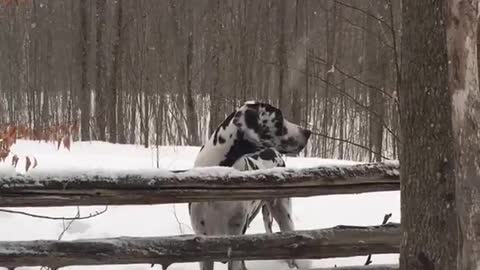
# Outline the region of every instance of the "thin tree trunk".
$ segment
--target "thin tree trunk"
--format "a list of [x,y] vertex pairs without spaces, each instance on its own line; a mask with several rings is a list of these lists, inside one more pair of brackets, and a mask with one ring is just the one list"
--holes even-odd
[[192,20],[190,24],[190,31],[188,31],[187,43],[186,76],[187,83],[186,86],[186,108],[187,120],[189,144],[199,146],[200,142],[198,131],[198,121],[197,114],[195,110],[194,95],[192,87],[192,70],[194,54],[193,43],[193,33],[194,23],[192,18],[193,12],[191,7],[187,7],[188,11],[188,20]]
[[106,104],[105,81],[105,72],[106,68],[105,63],[104,42],[104,38],[106,19],[106,0],[98,0],[94,3],[96,3],[96,97],[96,117],[97,125],[98,139],[102,141],[106,141],[106,107],[105,109]]
[[[112,52],[112,71],[110,75],[110,81],[109,86],[110,90],[110,94],[108,98],[109,104],[108,109],[108,113],[109,141],[115,144],[118,140],[117,129],[117,107],[118,102],[117,99],[119,95],[118,87],[122,84],[119,83],[120,77],[120,69],[121,51],[122,33],[123,15],[122,0],[116,0],[115,3],[116,12],[115,35]],[[121,118],[120,121],[124,121]]]
[[91,139],[90,134],[90,114],[91,110],[90,101],[90,88],[88,82],[87,72],[88,50],[88,36],[87,13],[87,9],[86,5],[87,0],[80,0],[79,4],[80,8],[80,74],[80,88],[79,97],[81,112],[81,141],[88,141]]

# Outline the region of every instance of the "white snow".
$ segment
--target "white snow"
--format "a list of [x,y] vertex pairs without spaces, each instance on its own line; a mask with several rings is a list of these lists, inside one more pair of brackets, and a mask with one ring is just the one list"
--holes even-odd
[[[147,149],[141,146],[125,145],[117,145],[100,142],[74,142],[70,151],[63,149],[57,150],[54,144],[25,141],[20,140],[11,150],[20,157],[16,172],[25,173],[25,156],[35,157],[38,161],[38,167],[27,173],[33,176],[46,176],[50,173],[85,173],[90,175],[96,172],[110,173],[117,176],[119,171],[144,173],[150,172],[158,174],[155,148]],[[63,237],[64,240],[129,236],[165,236],[192,233],[186,204],[168,205],[110,206],[106,214],[87,220],[75,221]],[[293,202],[294,219],[297,229],[315,229],[331,227],[338,225],[376,225],[382,221],[385,214],[392,213],[391,221],[399,223],[400,213],[400,192],[381,192],[356,195],[321,196],[309,198],[295,198]],[[62,221],[43,220],[0,212],[0,240],[6,241],[25,240],[57,239],[64,226]],[[180,170],[192,168],[195,156],[199,149],[195,147],[184,147],[167,146],[159,148],[159,170]],[[319,166],[340,166],[356,164],[350,161],[327,160],[314,158],[294,158],[290,157],[286,159],[288,168],[299,168]],[[340,258],[312,261],[313,267],[327,267],[364,264],[366,256],[347,258]],[[18,210],[26,211],[37,214],[57,216],[75,216],[77,207],[53,207],[51,208],[23,208]],[[282,261],[247,261],[247,267],[251,270],[267,270],[288,269],[287,264]],[[61,269],[111,269],[119,270],[162,269],[158,264],[152,268],[149,264],[134,265],[69,267]],[[373,264],[398,264],[398,254],[389,255],[372,255]],[[260,214],[249,228],[248,233],[265,233]],[[198,263],[172,264],[168,269],[175,270],[198,270]],[[0,164],[0,176],[10,176],[16,173],[10,166],[11,156],[5,163]],[[93,212],[102,210],[103,206],[81,208],[81,215],[87,215]],[[222,270],[226,269],[226,265],[218,263],[215,269]],[[218,173],[229,173],[230,169],[223,168]],[[16,269],[41,269],[37,267]],[[203,171],[196,169],[196,174]]]

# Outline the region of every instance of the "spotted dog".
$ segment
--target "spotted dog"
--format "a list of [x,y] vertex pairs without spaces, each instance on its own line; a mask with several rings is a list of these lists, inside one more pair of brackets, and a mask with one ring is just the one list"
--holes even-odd
[[[253,170],[285,166],[280,154],[296,154],[304,148],[310,136],[311,132],[287,121],[279,109],[264,103],[248,102],[238,110],[230,114],[218,127],[199,152],[194,165],[196,167],[221,166],[231,167],[241,170]],[[196,234],[207,235],[241,235],[245,233],[250,223],[261,209],[264,216],[264,221],[267,232],[271,232],[272,216],[279,225],[281,231],[294,231],[294,224],[291,218],[291,203],[289,198],[264,201],[222,201],[195,203],[188,204],[192,226]],[[229,261],[228,270],[241,270],[246,269],[244,263],[240,261]],[[213,261],[200,262],[200,270],[213,270]]]

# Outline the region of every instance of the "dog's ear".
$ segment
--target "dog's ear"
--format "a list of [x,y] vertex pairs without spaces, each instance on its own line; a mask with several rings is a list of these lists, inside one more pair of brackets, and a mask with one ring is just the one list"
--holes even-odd
[[245,111],[244,116],[246,127],[255,131],[258,131],[260,127],[259,122],[259,117],[258,110],[252,109],[250,108]]

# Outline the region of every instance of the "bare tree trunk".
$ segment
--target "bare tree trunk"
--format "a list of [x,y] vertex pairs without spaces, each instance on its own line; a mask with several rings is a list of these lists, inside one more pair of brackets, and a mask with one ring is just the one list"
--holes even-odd
[[81,112],[81,141],[90,141],[90,115],[91,111],[90,100],[90,88],[88,82],[87,72],[88,50],[88,36],[87,13],[87,9],[86,5],[87,0],[80,0],[79,4],[80,6],[80,71],[80,91],[79,96]]
[[380,78],[382,70],[380,68],[380,52],[381,48],[380,43],[381,41],[376,31],[378,23],[371,15],[378,16],[377,8],[383,4],[383,1],[380,3],[376,1],[369,1],[367,4],[367,10],[370,15],[366,15],[365,61],[366,65],[364,70],[365,80],[370,86],[368,89],[369,101],[369,135],[370,161],[375,161],[379,162],[382,160],[383,142],[383,111],[384,103],[383,94],[379,91],[381,82]]
[[[109,104],[108,109],[108,113],[109,141],[115,144],[118,140],[117,127],[117,113],[118,101],[117,101],[119,94],[118,87],[122,84],[119,82],[120,78],[120,71],[121,49],[122,35],[123,15],[122,0],[116,0],[115,5],[116,11],[115,36],[112,53],[112,71],[110,75],[110,81],[109,86],[110,90],[110,94],[108,98]],[[124,121],[121,118],[120,121]]]
[[103,37],[105,32],[106,16],[106,0],[98,0],[94,3],[96,3],[96,97],[96,117],[97,125],[98,139],[102,141],[106,141],[106,111],[105,74],[106,67],[105,64],[105,55],[104,51],[105,49]]
[[186,82],[187,80],[186,89],[186,106],[187,120],[189,144],[199,146],[200,144],[200,140],[198,132],[198,121],[197,114],[195,110],[194,95],[192,87],[192,81],[193,77],[192,70],[194,54],[193,43],[193,31],[194,25],[193,18],[193,12],[191,7],[187,7],[188,13],[187,20],[191,20],[190,24],[190,31],[188,31],[187,44],[186,69]]
[[[336,12],[337,6],[336,2],[328,1],[326,15],[326,62],[325,85],[324,102],[322,122],[322,133],[328,136],[332,121],[332,104],[333,100],[331,92],[331,85],[334,84],[334,75],[335,55],[336,37],[337,27]],[[322,144],[322,157],[329,157],[327,150],[327,143],[328,139],[323,137]]]
[[480,270],[480,155],[480,137],[478,131],[480,127],[480,98],[478,78],[477,47],[478,38],[477,33],[479,11],[478,7],[479,1],[450,0],[447,21],[456,22],[447,24],[447,32],[449,63],[449,82],[451,98],[453,109],[452,119],[455,150],[455,164],[456,194],[458,217],[459,239],[457,263],[457,269],[468,270]]
[[444,270],[456,269],[457,221],[455,210],[455,182],[453,176],[453,157],[452,126],[450,121],[451,106],[448,90],[448,63],[445,30],[443,26],[445,20],[446,0],[433,2],[413,0],[403,0],[402,67],[402,85],[399,97],[400,103],[400,119],[403,147],[401,151],[401,221],[403,239],[400,251],[400,270],[423,270],[427,269]]
[[286,10],[287,0],[280,0],[275,2],[278,4],[278,20],[280,21],[279,26],[279,41],[277,50],[278,64],[279,62],[278,73],[278,88],[277,92],[278,102],[278,106],[281,108],[287,108],[285,98],[284,92],[286,76],[287,66],[286,27]]

